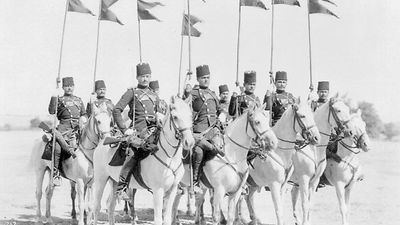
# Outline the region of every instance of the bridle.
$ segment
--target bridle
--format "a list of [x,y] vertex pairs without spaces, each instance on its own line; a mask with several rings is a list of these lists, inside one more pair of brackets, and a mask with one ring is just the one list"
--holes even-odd
[[[94,123],[94,135],[96,139],[95,140],[91,139],[90,135],[86,135],[86,139],[95,147],[89,148],[88,148],[82,145],[84,143],[80,142],[80,147],[86,150],[91,150],[95,149],[98,145],[99,144],[99,140],[104,138],[105,134],[110,133],[110,131],[106,131],[106,132],[101,131],[98,125],[98,123],[96,118],[93,114],[93,116],[89,118],[88,126],[90,124],[90,120],[94,120],[91,122]],[[88,134],[87,130],[86,133],[87,134]]]
[[358,154],[362,151],[359,149],[362,149],[362,145],[365,143],[364,138],[366,134],[366,132],[363,132],[362,134],[358,136],[356,135],[352,135],[351,138],[352,140],[354,145],[349,145],[344,142],[343,142],[342,138],[339,142],[342,146],[351,152],[355,154]]
[[[296,130],[295,125],[296,127],[296,121],[299,126],[301,130],[301,135],[305,140],[305,141],[301,143],[301,147],[299,148],[303,148],[306,146],[311,143],[312,134],[311,129],[317,126],[315,124],[309,125],[311,126],[306,126],[302,119],[298,113],[298,105],[294,104],[292,105],[292,109],[294,112],[293,125],[293,129],[295,133],[297,133]],[[286,140],[278,137],[277,136],[278,140],[288,143],[291,143],[295,145],[295,146],[300,143],[299,142],[295,140],[295,141]],[[291,148],[287,148],[277,147],[284,150],[291,150],[297,148],[295,147]]]
[[[340,120],[335,109],[333,107],[334,100],[332,98],[329,103],[329,107],[328,122],[330,125],[330,116],[331,114],[334,119],[340,133],[343,133],[345,137],[349,137],[351,136],[351,132],[347,126],[347,125],[350,120],[344,121]],[[325,135],[327,134],[323,133],[321,133]],[[326,136],[330,136],[330,133],[329,135]]]

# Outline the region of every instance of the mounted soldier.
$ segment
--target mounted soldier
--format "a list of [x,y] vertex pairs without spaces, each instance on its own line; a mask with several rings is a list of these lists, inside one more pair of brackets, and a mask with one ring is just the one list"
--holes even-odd
[[[148,63],[139,63],[136,67],[136,77],[138,84],[136,88],[131,88],[126,91],[116,105],[113,111],[113,117],[118,127],[126,136],[130,136],[128,143],[134,150],[134,154],[131,159],[125,162],[121,170],[117,189],[117,193],[120,198],[129,199],[126,191],[129,183],[129,179],[132,169],[136,167],[139,161],[145,158],[152,152],[157,150],[156,140],[157,122],[157,118],[160,118],[159,99],[155,92],[154,92],[149,88],[149,84],[151,77],[151,70]],[[126,126],[122,117],[122,113],[128,104],[130,109],[128,115],[132,121],[129,127]]]
[[193,88],[187,83],[184,93],[184,99],[191,98],[191,104],[193,112],[193,132],[195,137],[196,143],[193,149],[193,179],[196,185],[199,183],[199,171],[205,152],[210,152],[225,155],[219,149],[210,142],[214,135],[215,130],[212,128],[218,127],[218,116],[221,111],[219,101],[215,93],[209,89],[210,79],[210,73],[208,65],[201,65],[196,68],[196,72],[197,80],[199,85]]
[[219,116],[219,120],[223,123],[227,123],[227,122],[231,121],[232,117],[230,116],[228,111],[229,109],[229,100],[228,102],[229,96],[229,89],[227,85],[225,84],[219,86],[219,101],[221,109],[221,112]]
[[252,105],[256,105],[258,108],[261,104],[259,99],[254,93],[256,86],[256,72],[254,71],[246,71],[244,74],[244,93],[238,96],[237,92],[233,92],[230,102],[229,107],[229,115],[231,116],[235,116],[236,118],[243,114],[245,110],[246,110]]
[[[158,80],[154,80],[156,81],[151,81],[149,84],[150,89],[156,93],[159,98],[160,98],[160,89]],[[167,111],[168,104],[162,99],[159,99],[159,104],[160,102],[159,106],[161,110],[160,112],[165,115]]]
[[[312,100],[311,105],[312,110],[315,111],[320,106],[325,103],[329,100],[329,81],[319,81],[318,84],[317,90],[318,98],[317,100],[313,99],[310,100]],[[311,99],[314,96],[310,96]],[[312,95],[312,93],[309,94]]]
[[277,71],[275,77],[275,82],[276,92],[273,92],[270,96],[266,93],[263,103],[266,103],[266,110],[271,110],[272,114],[272,127],[279,120],[287,108],[294,103],[295,103],[295,99],[293,95],[291,93],[287,92],[286,93],[287,79],[287,73],[284,71]]
[[88,117],[90,117],[92,113],[92,104],[96,105],[98,107],[103,103],[105,103],[107,107],[107,109],[111,112],[113,111],[114,105],[111,100],[105,97],[106,95],[106,86],[104,81],[102,80],[98,80],[96,81],[95,82],[95,90],[96,96],[92,95],[91,99],[91,103],[88,103],[87,106],[86,110]]
[[[55,114],[57,109],[57,119],[59,120],[59,124],[54,132],[56,140],[58,144],[54,148],[54,165],[53,182],[55,186],[59,186],[61,182],[60,174],[58,169],[60,165],[60,160],[62,151],[70,155],[75,159],[75,150],[78,146],[77,140],[78,138],[78,132],[83,125],[87,120],[85,107],[81,99],[73,94],[74,90],[74,82],[73,77],[64,77],[62,80],[62,87],[64,92],[63,96],[59,96],[60,90],[57,91],[51,98],[48,110],[50,114]],[[58,105],[55,104],[58,100]]]

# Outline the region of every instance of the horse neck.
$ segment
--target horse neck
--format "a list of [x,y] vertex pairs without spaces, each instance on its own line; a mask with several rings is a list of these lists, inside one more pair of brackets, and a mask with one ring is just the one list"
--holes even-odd
[[329,104],[325,103],[327,104],[323,104],[320,108],[318,108],[314,114],[314,119],[316,123],[316,125],[318,129],[321,133],[321,137],[319,145],[318,145],[320,149],[318,150],[325,150],[330,138],[329,136],[325,135],[326,134],[330,134],[331,132],[331,128],[332,128],[329,122],[330,117],[329,110]]
[[[175,148],[170,145],[177,146],[180,141],[175,137],[175,132],[170,116],[169,111],[165,116],[166,118],[163,123],[163,125],[161,129],[161,133],[160,133],[158,146],[161,151],[161,147],[169,156],[175,156],[171,158],[181,159],[182,147],[178,147],[178,149]],[[165,154],[160,154],[160,156],[165,155],[161,157],[169,157]]]
[[[341,143],[338,143],[337,152],[336,154],[341,158],[345,160],[347,161],[351,161],[345,159],[351,159],[357,156],[355,154],[349,150],[344,147]],[[354,145],[353,141],[351,137],[346,137],[342,139],[342,142],[349,146],[353,146]],[[352,151],[359,151],[359,149],[352,149]]]
[[[288,109],[291,111],[286,110],[284,114],[282,116],[277,122],[273,128],[272,128],[274,132],[278,139],[278,147],[274,151],[279,155],[286,165],[292,164],[291,163],[291,159],[293,154],[294,154],[294,143],[291,143],[283,141],[282,140],[293,142],[296,140],[296,136],[297,134],[295,130],[294,129],[294,114],[292,109]],[[285,150],[290,148],[293,148],[293,149],[287,150]]]
[[[100,135],[96,133],[94,118],[94,116],[91,116],[89,119],[88,123],[87,123],[82,132],[82,134],[80,138],[80,148],[85,154],[90,151],[95,149],[98,145],[100,140],[99,136]],[[93,154],[91,153],[90,153],[91,155]]]
[[[247,158],[248,150],[238,146],[229,139],[232,139],[237,143],[247,148],[249,148],[251,144],[251,137],[255,137],[255,134],[251,127],[252,126],[247,126],[247,113],[232,122],[228,127],[224,139],[227,144],[225,150],[225,157],[229,159],[232,162],[238,162],[242,160]],[[243,161],[246,162],[246,160]]]

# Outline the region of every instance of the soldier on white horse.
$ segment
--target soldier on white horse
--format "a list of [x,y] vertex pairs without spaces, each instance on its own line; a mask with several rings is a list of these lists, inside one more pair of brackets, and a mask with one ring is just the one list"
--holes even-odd
[[[71,155],[75,159],[75,154],[74,152],[77,147],[78,132],[80,128],[87,120],[85,108],[83,103],[81,99],[73,94],[74,90],[74,81],[72,77],[64,77],[62,80],[62,87],[64,91],[64,95],[60,97],[58,96],[59,90],[57,92],[51,99],[48,109],[50,114],[54,114],[57,110],[57,117],[59,121],[57,128],[54,132],[56,139],[58,144],[54,148],[54,171],[53,175],[54,179],[53,182],[55,186],[59,186],[61,181],[59,170],[60,159],[61,157],[61,152],[64,151],[67,155]],[[55,103],[58,102],[58,105]]]
[[96,96],[92,96],[91,98],[91,102],[88,103],[87,106],[86,110],[88,117],[91,116],[92,112],[92,104],[96,105],[96,107],[98,107],[103,103],[105,103],[109,111],[112,112],[114,105],[112,101],[110,99],[106,98],[106,86],[104,80],[96,80],[95,83],[95,92]]

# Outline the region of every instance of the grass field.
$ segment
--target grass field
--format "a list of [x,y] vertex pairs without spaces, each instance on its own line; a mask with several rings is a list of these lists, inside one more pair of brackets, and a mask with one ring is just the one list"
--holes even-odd
[[[365,175],[365,180],[355,186],[351,197],[352,207],[350,217],[350,223],[356,225],[395,225],[400,224],[400,170],[399,166],[400,154],[399,143],[375,141],[371,152],[360,155]],[[27,168],[33,140],[41,136],[40,131],[13,131],[9,132],[0,132],[0,142],[2,146],[0,153],[0,225],[7,224],[34,224],[36,206],[35,201],[35,189],[34,174]],[[335,192],[333,187],[328,187],[318,191],[314,198],[311,217],[313,224],[339,225],[341,221]],[[56,224],[73,224],[69,216],[71,207],[69,182],[63,180],[62,186],[56,189],[53,197],[52,214]],[[256,210],[264,224],[276,224],[270,192],[262,191],[256,195]],[[139,191],[137,195],[136,206],[139,210],[139,219],[142,224],[152,223],[152,207],[151,194],[145,191]],[[285,218],[286,224],[293,224],[289,191],[285,196]],[[121,224],[130,222],[126,217],[118,216],[117,221]],[[206,210],[207,216],[210,217],[210,207],[207,203]],[[117,205],[117,213],[121,213],[123,205]],[[178,209],[184,210],[186,203],[183,201]],[[44,201],[45,195],[43,195],[42,204],[42,214],[44,214]],[[101,223],[106,224],[106,219],[103,215]]]

